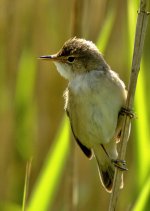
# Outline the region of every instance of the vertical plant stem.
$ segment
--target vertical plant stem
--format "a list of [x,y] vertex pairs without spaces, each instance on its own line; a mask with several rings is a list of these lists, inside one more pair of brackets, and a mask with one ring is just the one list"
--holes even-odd
[[82,22],[83,18],[84,8],[85,1],[83,0],[74,0],[73,3],[73,12],[72,25],[72,29],[71,36],[83,37],[82,36]]
[[25,182],[24,187],[23,200],[22,211],[25,211],[26,210],[26,206],[27,202],[26,204],[27,200],[28,192],[29,184],[29,180],[31,171],[32,157],[27,163],[26,167]]
[[[132,110],[133,106],[134,98],[136,87],[138,76],[139,71],[140,69],[140,65],[142,54],[144,43],[146,31],[148,20],[148,16],[149,12],[146,12],[146,11],[148,7],[148,1],[150,0],[141,0],[140,3],[140,8],[138,12],[137,22],[136,27],[135,39],[133,56],[132,63],[131,72],[128,90],[128,94],[126,103],[126,107],[127,109]],[[130,127],[130,121],[131,123],[130,117],[126,115],[124,118],[124,122],[123,123],[121,139],[120,143],[121,143],[120,147],[119,158],[120,160],[124,160],[126,152],[127,145]],[[113,186],[113,190],[110,198],[109,211],[114,211],[116,208],[118,198],[119,194],[119,189],[121,177],[122,172],[121,172],[117,169],[116,168],[114,182]]]
[[73,141],[73,136],[71,136],[71,142],[70,153],[69,160],[68,165],[69,163],[69,168],[67,172],[68,174],[67,179],[68,177],[68,188],[69,186],[67,193],[68,191],[68,203],[67,210],[70,211],[75,211],[77,210],[78,198],[78,191],[77,174],[77,162],[76,147],[74,139]]

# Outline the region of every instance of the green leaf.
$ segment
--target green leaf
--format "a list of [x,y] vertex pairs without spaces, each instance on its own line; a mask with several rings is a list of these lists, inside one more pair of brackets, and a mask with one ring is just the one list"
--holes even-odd
[[[147,102],[145,82],[144,73],[144,69],[148,71],[149,67],[144,65],[144,61],[142,60],[141,66],[136,89],[135,98],[135,104],[134,102],[135,107],[135,111],[137,115],[137,119],[135,121],[135,135],[134,133],[135,141],[134,147],[136,158],[136,171],[137,169],[136,178],[136,185],[137,189],[140,189],[147,176],[148,172],[150,159],[149,158],[149,152],[150,145],[149,143],[150,135],[148,127],[149,127],[148,114],[147,116],[148,111]],[[131,54],[133,46],[132,45],[133,41],[133,36],[135,33],[135,26],[137,15],[137,10],[139,2],[136,0],[135,2],[133,1],[128,1],[128,22],[129,42],[128,53],[129,59],[132,58],[132,54]]]
[[136,211],[148,211],[150,207],[149,208],[150,202],[149,198],[150,196],[150,176],[145,183],[138,198],[137,199],[137,200],[133,209],[131,210]]
[[[150,158],[149,153],[150,145],[150,141],[149,143],[150,137],[149,126],[148,117],[147,113],[148,113],[146,104],[147,102],[146,95],[145,97],[146,90],[144,77],[143,73],[144,71],[143,62],[141,66],[141,71],[138,79],[137,88],[135,98],[135,109],[138,117],[136,121],[135,127],[136,131],[136,137],[135,150],[136,152],[137,176],[138,187],[142,187],[140,186],[144,184],[143,183],[149,172],[149,168]],[[147,68],[146,68],[147,70],[149,69]]]
[[104,52],[107,46],[109,38],[110,38],[111,32],[114,25],[116,11],[115,7],[112,7],[112,8],[109,12],[104,23],[101,31],[99,35],[97,43],[97,47],[99,48],[101,52]]
[[50,210],[50,208],[54,199],[60,180],[60,179],[65,162],[69,151],[69,130],[70,132],[69,120],[66,118],[64,118],[61,124],[61,126],[58,132],[58,134],[51,149],[48,154],[43,168],[37,181],[31,196],[30,199],[28,206],[28,211],[35,211],[39,210],[44,211]]
[[21,209],[20,205],[16,204],[13,202],[8,201],[4,202],[5,201],[1,202],[0,203],[0,210],[3,211],[21,211]]
[[33,142],[35,139],[35,133],[37,119],[36,118],[36,105],[34,99],[34,92],[36,73],[36,59],[29,50],[25,49],[22,54],[20,59],[18,71],[16,87],[15,106],[15,112],[16,140],[16,147],[19,154],[23,159],[30,159],[28,158],[32,155],[33,147]]

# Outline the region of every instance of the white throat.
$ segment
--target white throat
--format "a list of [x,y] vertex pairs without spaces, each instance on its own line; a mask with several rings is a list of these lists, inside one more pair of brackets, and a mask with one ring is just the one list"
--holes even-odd
[[75,74],[72,72],[71,68],[68,64],[64,63],[54,62],[54,63],[56,66],[57,70],[60,74],[62,76],[70,81],[71,80],[72,80]]

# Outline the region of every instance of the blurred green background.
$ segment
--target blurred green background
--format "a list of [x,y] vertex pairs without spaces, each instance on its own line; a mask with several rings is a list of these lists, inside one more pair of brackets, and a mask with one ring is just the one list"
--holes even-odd
[[[70,138],[70,130],[68,121],[64,116],[64,101],[62,96],[67,83],[64,79],[59,76],[53,64],[49,63],[44,63],[36,58],[41,55],[56,53],[61,47],[66,40],[75,35],[91,40],[96,43],[106,60],[110,65],[112,69],[116,71],[128,86],[132,56],[138,6],[139,1],[121,0],[112,1],[106,0],[38,0],[40,1],[30,0],[23,1],[15,0],[0,0],[0,210],[5,211],[16,211],[21,209],[33,211],[65,211],[70,210],[72,182],[71,175],[74,175],[76,182],[76,211],[108,210],[109,194],[105,192],[99,181],[96,163],[94,159],[90,161],[86,158]],[[149,23],[147,32],[136,94],[135,105],[135,111],[138,118],[132,122],[132,131],[128,145],[126,158],[129,171],[124,173],[124,188],[120,193],[117,210],[126,210],[145,211],[150,210],[150,202],[148,197],[148,193],[150,184],[150,158],[149,154],[150,146],[150,128],[149,130],[150,121],[150,27]],[[30,175],[24,189],[27,162],[32,159]]]

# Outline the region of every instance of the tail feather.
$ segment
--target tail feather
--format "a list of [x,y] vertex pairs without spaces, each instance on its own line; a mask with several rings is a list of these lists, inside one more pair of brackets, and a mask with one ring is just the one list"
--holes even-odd
[[[112,190],[113,183],[114,179],[115,168],[112,162],[111,161],[111,160],[106,153],[100,145],[95,145],[97,146],[93,148],[94,154],[97,161],[98,167],[98,169],[100,177],[102,184],[106,190],[107,192],[111,192]],[[123,186],[123,176],[122,179],[120,187],[121,189]]]
[[111,192],[113,184],[114,174],[114,169],[113,169],[110,167],[106,168],[108,169],[103,169],[100,171],[102,183],[104,184],[104,186],[108,192]]
[[112,191],[113,182],[114,178],[115,169],[113,165],[112,165],[108,159],[106,160],[108,161],[103,164],[100,163],[96,156],[95,156],[97,161],[99,174],[102,184],[107,191],[110,192]]

